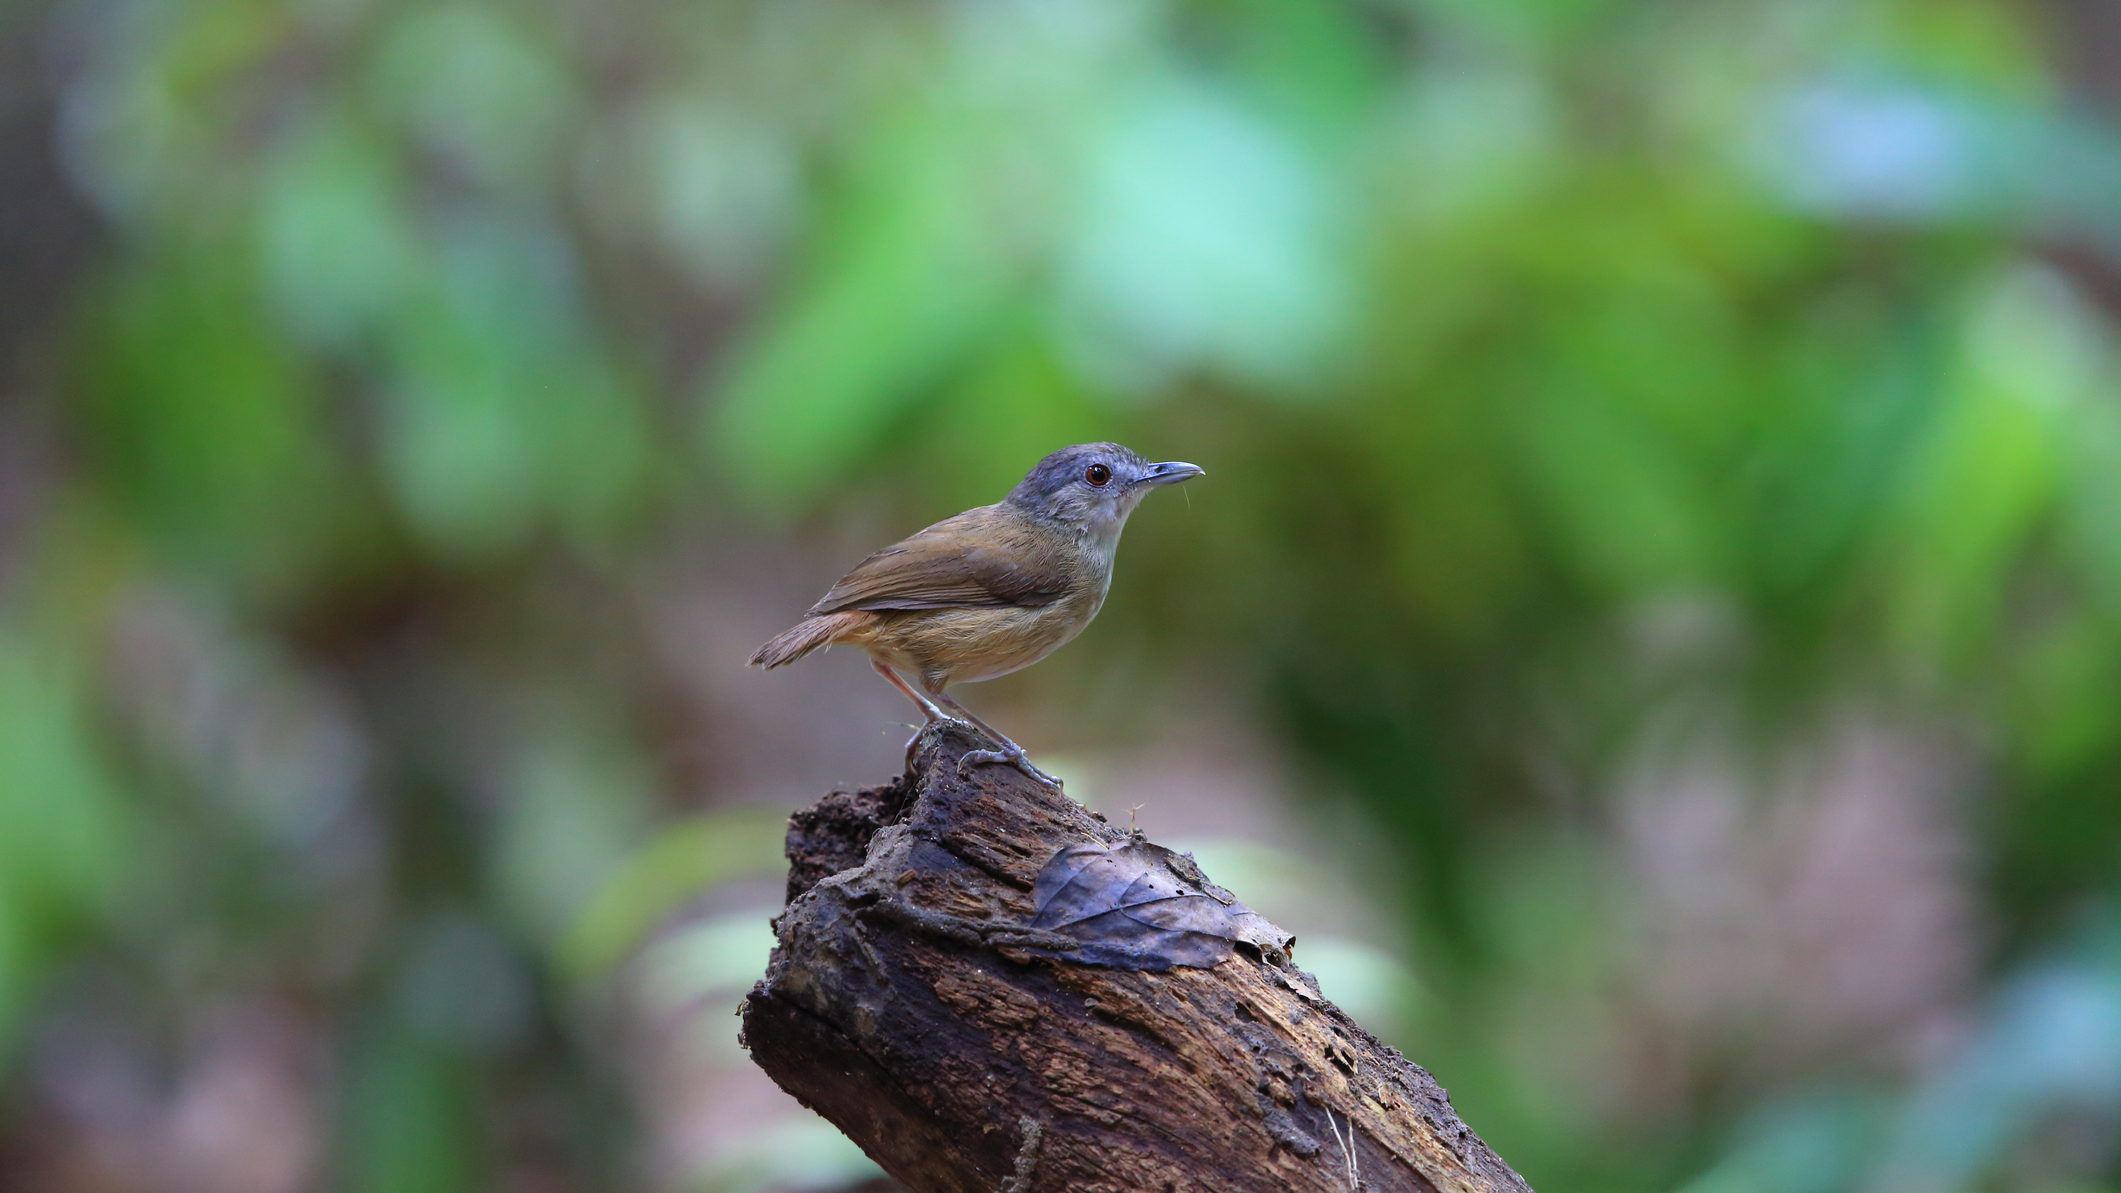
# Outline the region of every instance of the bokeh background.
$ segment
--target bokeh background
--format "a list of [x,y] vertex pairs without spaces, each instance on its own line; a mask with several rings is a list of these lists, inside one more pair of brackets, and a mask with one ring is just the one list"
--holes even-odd
[[12,0],[0,6],[0,1187],[27,1193],[875,1192],[889,1183],[748,1066],[731,1012],[765,961],[783,817],[828,789],[892,775],[912,710],[846,651],[763,676],[740,661],[871,548],[1002,491],[1048,449],[1108,437],[1209,471],[1136,514],[1102,619],[1040,668],[962,693],[1110,816],[1128,814],[1297,934],[1327,992],[1440,1076],[1468,1121],[1541,1190],[1595,1193],[2086,1193],[2121,1188],[2121,15],[2110,0],[769,0]]

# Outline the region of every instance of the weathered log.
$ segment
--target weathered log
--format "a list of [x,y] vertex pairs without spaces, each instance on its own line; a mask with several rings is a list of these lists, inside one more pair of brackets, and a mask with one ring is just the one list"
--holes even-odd
[[1214,967],[1146,971],[1086,964],[1070,957],[1071,938],[1031,927],[1034,879],[1062,847],[1123,843],[1129,834],[1008,766],[982,765],[960,776],[957,759],[976,744],[946,726],[924,734],[910,772],[885,788],[833,794],[791,819],[789,903],[776,922],[777,950],[743,1008],[744,1040],[756,1062],[783,1088],[839,1126],[889,1173],[918,1193],[1227,1193],[1388,1191],[1530,1193],[1526,1184],[1459,1120],[1434,1078],[1318,996],[1315,983],[1270,949],[1241,949]]

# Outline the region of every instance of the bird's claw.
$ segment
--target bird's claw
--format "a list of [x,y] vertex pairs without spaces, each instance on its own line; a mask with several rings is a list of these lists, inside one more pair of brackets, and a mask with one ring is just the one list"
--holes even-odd
[[968,772],[971,767],[988,764],[1003,764],[1012,765],[1033,780],[1056,790],[1061,789],[1062,783],[1060,779],[1045,772],[1031,763],[1022,748],[1010,743],[1005,750],[979,750],[969,751],[960,757],[956,767],[960,777],[969,777]]

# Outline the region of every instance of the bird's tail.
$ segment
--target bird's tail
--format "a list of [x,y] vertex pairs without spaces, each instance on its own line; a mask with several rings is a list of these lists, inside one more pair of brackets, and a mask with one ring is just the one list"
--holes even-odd
[[806,618],[761,646],[749,660],[749,664],[769,669],[793,662],[816,650],[842,640],[871,616],[861,611],[852,610]]

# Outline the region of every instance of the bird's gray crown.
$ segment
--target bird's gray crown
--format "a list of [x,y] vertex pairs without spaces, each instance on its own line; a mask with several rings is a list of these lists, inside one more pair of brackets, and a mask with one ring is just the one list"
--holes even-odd
[[1152,488],[1178,483],[1205,473],[1198,465],[1176,461],[1153,463],[1117,443],[1094,443],[1065,448],[1046,457],[1012,491],[1003,503],[1052,523],[1069,526],[1077,536],[1096,543],[1108,556],[1128,515]]
[[[1008,495],[1007,502],[1041,513],[1078,504],[1081,500],[1108,493],[1116,497],[1149,472],[1150,466],[1143,456],[1119,444],[1106,442],[1071,446],[1053,452],[1040,461]],[[1095,485],[1089,479],[1093,467],[1101,464],[1111,478],[1105,485]]]

